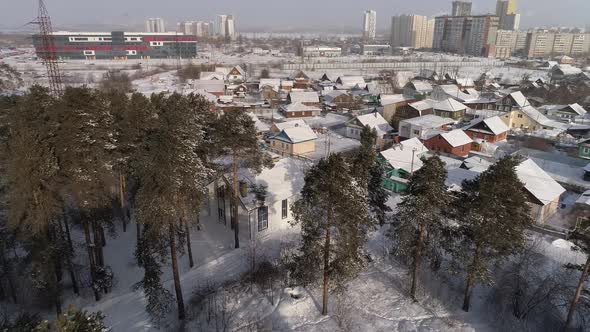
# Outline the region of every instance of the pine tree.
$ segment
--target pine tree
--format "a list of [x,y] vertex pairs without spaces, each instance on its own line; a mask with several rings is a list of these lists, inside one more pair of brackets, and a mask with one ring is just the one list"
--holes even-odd
[[103,322],[105,317],[101,312],[91,313],[75,309],[74,307],[70,306],[66,312],[58,316],[56,320],[52,323],[45,321],[38,324],[32,331],[35,332],[48,332],[52,331],[59,332],[107,332],[111,330]]
[[463,189],[457,201],[457,219],[459,226],[455,231],[457,247],[453,249],[454,262],[456,267],[466,270],[467,274],[463,307],[463,311],[469,311],[473,287],[479,283],[486,283],[491,282],[491,272],[489,268],[492,263],[505,259],[523,249],[526,244],[527,238],[525,230],[532,222],[523,184],[519,179],[514,168],[521,162],[517,157],[509,156],[500,160],[486,171],[473,180],[463,182]]
[[262,152],[259,146],[258,140],[256,136],[257,132],[252,118],[242,111],[232,111],[223,113],[215,123],[211,134],[218,153],[224,155],[229,155],[232,159],[232,203],[233,216],[231,224],[234,230],[235,248],[239,248],[239,227],[238,208],[239,200],[238,175],[238,167],[250,168],[256,172],[260,172],[262,168],[271,166],[272,162],[268,156]]
[[294,217],[294,223],[301,225],[302,244],[300,250],[300,255],[295,256],[291,269],[294,277],[305,284],[315,282],[323,273],[323,299],[322,314],[326,315],[328,311],[328,290],[332,281],[337,288],[342,287],[343,282],[355,276],[362,267],[364,262],[362,251],[367,238],[367,232],[373,225],[369,213],[365,192],[352,176],[350,167],[340,154],[334,154],[327,158],[323,159],[306,173],[304,187],[301,193],[301,199],[294,203],[292,209]]
[[136,199],[136,220],[140,223],[159,239],[166,239],[172,266],[179,320],[186,318],[177,261],[179,221],[185,211],[197,209],[200,204],[199,198],[203,197],[207,182],[211,172],[197,151],[203,143],[203,118],[208,110],[208,103],[203,97],[191,95],[184,97],[178,94],[173,94],[167,97],[163,95],[152,95],[151,102],[157,114],[157,120],[153,129],[149,131],[143,144],[137,151],[134,168],[140,183]]
[[440,258],[440,246],[445,225],[445,211],[451,201],[451,197],[447,192],[445,182],[447,174],[444,164],[437,155],[423,160],[423,166],[415,172],[410,178],[407,189],[403,196],[395,216],[396,221],[390,234],[397,244],[396,253],[411,263],[411,282],[410,295],[415,301],[418,279],[418,274],[424,257],[434,262]]
[[568,264],[566,267],[570,269],[580,271],[581,273],[580,278],[575,293],[568,310],[568,313],[565,325],[565,329],[567,330],[573,322],[574,314],[583,294],[588,299],[590,296],[590,287],[584,285],[589,281],[590,271],[590,217],[586,217],[579,222],[571,236],[570,240],[574,241],[576,245],[573,249],[576,251],[580,251],[586,254],[587,258],[585,264]]
[[116,182],[112,175],[112,151],[114,147],[112,127],[112,116],[109,111],[105,95],[100,92],[85,88],[67,88],[64,94],[52,113],[52,122],[56,124],[54,129],[55,153],[58,160],[60,177],[65,180],[61,189],[67,205],[75,206],[78,210],[83,229],[90,267],[91,276],[96,300],[100,299],[100,283],[98,277],[104,268],[102,256],[102,247],[104,228],[104,221],[110,222],[111,218],[104,218],[101,209],[110,207],[112,202],[110,187]]
[[353,174],[357,180],[367,192],[368,200],[372,216],[382,225],[385,223],[386,213],[391,211],[390,207],[386,205],[387,201],[389,197],[389,193],[382,185],[384,178],[385,171],[383,166],[378,160],[375,146],[377,139],[377,133],[375,129],[371,130],[367,125],[361,130],[361,145],[353,158]]
[[[50,122],[47,124],[50,111],[56,102],[49,94],[47,88],[33,87],[28,95],[18,102],[14,111],[10,115],[11,120],[6,152],[8,157],[6,163],[8,183],[9,225],[23,243],[31,258],[31,276],[39,293],[54,303],[57,313],[61,311],[60,295],[61,291],[60,279],[63,259],[70,256],[65,250],[67,246],[58,222],[61,215],[60,185],[58,160],[54,152]],[[71,273],[73,284],[77,283]]]

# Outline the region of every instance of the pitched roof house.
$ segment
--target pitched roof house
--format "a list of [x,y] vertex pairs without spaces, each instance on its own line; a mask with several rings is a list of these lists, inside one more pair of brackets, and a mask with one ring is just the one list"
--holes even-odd
[[438,116],[447,118],[451,118],[455,120],[459,120],[464,117],[468,108],[461,103],[451,98],[439,101],[433,104],[433,108],[434,114]]
[[297,118],[308,117],[319,116],[321,112],[320,108],[316,106],[310,105],[309,106],[302,102],[297,101],[297,102],[282,106],[281,109],[287,118]]
[[352,138],[360,140],[363,127],[368,127],[371,129],[376,131],[377,135],[377,144],[381,145],[386,138],[394,130],[385,119],[377,112],[373,112],[368,114],[358,116],[354,118],[346,123],[346,137]]
[[471,150],[471,145],[473,141],[462,129],[457,129],[449,132],[440,133],[429,138],[424,141],[425,146],[430,150],[454,155],[460,157],[466,157]]
[[463,128],[465,131],[465,133],[473,139],[482,139],[488,142],[494,143],[496,142],[505,140],[507,136],[507,133],[509,130],[508,126],[497,116],[486,118],[473,120],[470,124]]
[[415,118],[407,119],[400,121],[399,126],[399,136],[406,139],[412,138],[416,137],[420,139],[425,139],[432,130],[444,130],[456,121],[452,119],[448,118],[444,118],[434,115],[430,114]]
[[270,146],[272,151],[284,155],[300,155],[316,151],[315,150],[315,140],[318,138],[314,131],[307,125],[303,125],[295,124],[295,126],[288,127],[283,129],[276,135],[270,139]]

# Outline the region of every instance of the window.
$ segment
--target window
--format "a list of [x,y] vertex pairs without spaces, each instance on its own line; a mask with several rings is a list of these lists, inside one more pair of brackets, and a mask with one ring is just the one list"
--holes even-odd
[[225,224],[225,212],[223,208],[218,208],[218,214],[219,222]]
[[583,149],[583,153],[590,153],[590,147],[584,147]]
[[268,207],[264,206],[258,208],[258,230],[259,232],[264,230],[268,228]]
[[414,130],[413,133],[415,135],[419,135],[420,133],[420,131],[418,130]]
[[518,114],[518,118],[523,118],[523,115],[522,114]]
[[282,219],[283,219],[287,218],[288,214],[288,203],[287,199],[283,199],[285,200],[282,200]]

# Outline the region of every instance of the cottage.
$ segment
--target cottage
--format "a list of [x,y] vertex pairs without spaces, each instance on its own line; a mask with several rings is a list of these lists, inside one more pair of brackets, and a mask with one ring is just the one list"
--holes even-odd
[[432,99],[439,100],[445,100],[449,98],[452,98],[458,101],[463,102],[471,100],[476,98],[479,96],[473,96],[467,93],[462,90],[456,85],[450,84],[445,85],[439,85],[434,87],[431,96]]
[[249,90],[247,86],[244,84],[229,84],[231,85],[227,85],[226,90],[227,94],[230,94],[237,98],[245,98]]
[[259,91],[261,91],[266,87],[270,87],[275,90],[277,91],[280,89],[281,83],[281,79],[263,78],[261,78],[259,84]]
[[367,84],[362,76],[341,76],[337,78],[336,83],[337,84],[339,89],[343,89],[350,90],[354,88],[355,86],[360,88],[363,89],[365,88]]
[[400,121],[432,114],[434,113],[433,106],[435,101],[427,99],[415,102],[397,108],[392,118],[391,123],[395,126],[399,128]]
[[360,140],[362,131],[364,127],[368,127],[372,130],[375,130],[377,134],[377,146],[382,146],[385,141],[389,139],[389,137],[393,129],[385,119],[377,112],[367,114],[358,116],[351,120],[346,123],[346,137],[352,138]]
[[515,109],[520,109],[526,106],[530,106],[530,103],[524,95],[519,91],[509,94],[498,101],[496,105],[496,109],[500,111],[509,112]]
[[291,92],[288,94],[287,101],[292,104],[295,103],[301,103],[307,106],[312,106],[319,107],[320,105],[320,101],[317,92],[313,91],[302,92],[296,91],[298,92]]
[[421,99],[428,97],[432,93],[433,89],[432,85],[430,83],[423,81],[414,80],[407,83],[404,87],[404,95],[412,98]]
[[438,116],[434,115],[426,115],[420,117],[408,119],[400,121],[399,126],[399,136],[404,139],[407,139],[416,137],[420,139],[425,139],[427,136],[429,131],[436,130],[446,130],[449,126],[455,122],[453,119],[447,118],[442,118]]
[[199,78],[199,79],[204,80],[216,80],[223,81],[225,80],[225,76],[223,73],[215,72],[201,72]]
[[461,103],[451,98],[434,103],[433,108],[434,114],[438,116],[447,118],[451,118],[456,121],[462,119],[465,115],[468,108]]
[[345,91],[341,90],[331,90],[323,95],[324,103],[326,106],[338,109],[342,109],[345,108],[350,109],[354,107],[355,103],[354,98],[349,94]]
[[587,112],[580,104],[574,103],[575,104],[563,105],[546,105],[539,107],[539,111],[540,111],[549,117],[563,122],[569,122],[584,118]]
[[271,151],[283,155],[300,155],[313,152],[315,151],[315,140],[318,138],[314,131],[307,125],[301,126],[296,124],[295,126],[286,128],[270,139],[270,143]]
[[471,145],[473,141],[462,129],[457,129],[449,132],[440,133],[429,138],[424,141],[425,146],[430,150],[441,152],[461,157],[466,157],[471,150]]
[[[261,173],[257,174],[247,169],[240,169],[238,173],[239,189],[238,223],[240,236],[243,241],[255,240],[261,243],[284,236],[290,232],[298,232],[289,223],[293,218],[290,207],[298,198],[300,192],[304,185],[304,177],[308,166],[305,162],[292,158],[284,158],[274,164],[272,168],[263,169]],[[202,209],[203,213],[215,219],[222,225],[226,227],[228,232],[233,232],[233,226],[231,220],[233,213],[231,201],[232,173],[223,175],[207,186],[208,193],[205,205]],[[257,195],[257,191],[265,194]]]
[[509,127],[497,116],[481,119],[477,119],[470,123],[470,124],[463,128],[466,134],[473,139],[482,139],[488,142],[494,143],[506,140],[507,134]]
[[470,170],[477,173],[482,173],[486,171],[492,164],[493,163],[481,157],[477,156],[473,156],[463,160],[463,162],[460,167],[460,168]]
[[231,82],[244,82],[246,78],[246,72],[243,70],[241,66],[237,65],[230,69],[230,70],[227,76],[227,80]]
[[388,190],[398,193],[406,190],[409,178],[413,172],[421,168],[423,164],[417,154],[417,151],[411,148],[395,147],[381,152],[378,157],[379,162],[385,167],[385,174],[383,183],[383,187]]
[[579,158],[590,159],[590,139],[586,139],[581,141],[578,143],[578,156]]
[[549,119],[538,110],[532,106],[529,105],[516,110],[516,108],[509,112],[504,114],[501,118],[503,121],[509,128],[514,129],[518,128],[523,130],[532,131],[543,129],[555,129],[562,132],[567,130],[567,125],[554,120]]
[[295,118],[310,117],[319,116],[321,113],[321,108],[314,106],[309,106],[302,102],[296,102],[286,105],[282,105],[281,109],[284,115],[288,118]]
[[[415,99],[405,96],[402,94],[392,94],[394,95],[381,94],[379,97],[380,104],[383,108],[383,116],[388,122],[392,122],[395,117],[399,109],[404,108],[411,102],[415,101]],[[398,124],[394,123],[394,126]]]
[[560,197],[566,190],[542,169],[531,159],[527,159],[516,167],[516,173],[520,181],[524,184],[524,188],[528,194],[528,202],[531,209],[531,216],[536,223],[542,224],[557,211],[559,205]]
[[223,80],[191,80],[191,86],[193,89],[205,91],[218,97],[225,94],[225,84]]
[[550,72],[552,82],[553,81],[560,80],[572,77],[576,77],[582,73],[581,69],[568,64],[562,64],[553,67]]
[[298,89],[309,89],[311,85],[311,80],[309,76],[303,71],[300,70],[293,73],[289,76],[289,79],[294,82],[293,87],[293,88]]

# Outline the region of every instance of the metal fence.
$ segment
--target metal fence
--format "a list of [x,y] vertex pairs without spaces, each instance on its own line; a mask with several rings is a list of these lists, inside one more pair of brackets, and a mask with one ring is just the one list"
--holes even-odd
[[423,69],[440,70],[444,68],[459,68],[470,67],[474,68],[489,67],[503,67],[505,62],[496,60],[482,60],[480,61],[455,61],[433,62],[377,62],[333,63],[285,63],[281,65],[283,70],[314,70],[351,69],[374,70],[418,70]]

